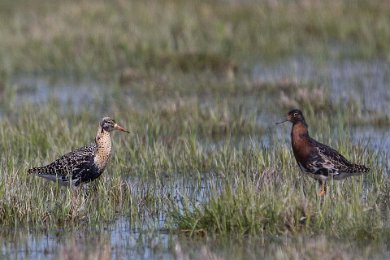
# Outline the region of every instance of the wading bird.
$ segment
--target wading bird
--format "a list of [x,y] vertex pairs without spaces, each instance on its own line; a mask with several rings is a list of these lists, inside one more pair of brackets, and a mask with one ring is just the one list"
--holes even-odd
[[332,178],[338,180],[368,172],[370,170],[366,166],[354,164],[350,162],[337,151],[326,145],[320,143],[310,137],[308,131],[308,126],[301,111],[296,109],[289,111],[286,120],[276,124],[280,124],[288,121],[292,123],[291,138],[292,147],[295,158],[301,170],[320,182],[320,190],[319,194],[322,198],[326,193],[326,183],[329,178]]
[[46,166],[33,168],[28,170],[28,174],[33,174],[57,182],[62,185],[72,185],[77,186],[83,183],[92,181],[100,176],[104,170],[110,157],[112,145],[111,140],[111,132],[114,130],[129,132],[120,126],[112,119],[108,117],[104,117],[99,124],[97,134],[94,142],[87,146],[80,148],[62,156],[53,162]]

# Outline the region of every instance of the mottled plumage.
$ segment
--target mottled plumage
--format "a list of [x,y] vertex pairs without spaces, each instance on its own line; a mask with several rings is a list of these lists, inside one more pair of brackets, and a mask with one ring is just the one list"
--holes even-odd
[[359,165],[351,163],[343,156],[331,147],[318,142],[310,137],[308,131],[308,127],[301,111],[296,109],[289,111],[287,119],[283,122],[289,121],[292,122],[291,139],[293,152],[297,162],[301,170],[320,182],[321,186],[320,196],[324,196],[326,192],[326,182],[330,177],[336,180],[340,180],[351,176],[358,175],[369,171],[369,169],[363,165]]
[[56,181],[62,185],[69,185],[70,183],[77,186],[85,182],[89,182],[99,177],[104,170],[106,166],[111,153],[111,138],[110,134],[113,130],[117,130],[127,132],[124,128],[115,123],[115,121],[105,116],[100,123],[95,140],[95,142],[87,146],[80,148],[62,156],[53,162],[46,166],[33,168],[28,170],[28,174],[36,174],[37,176],[45,178],[49,180]]

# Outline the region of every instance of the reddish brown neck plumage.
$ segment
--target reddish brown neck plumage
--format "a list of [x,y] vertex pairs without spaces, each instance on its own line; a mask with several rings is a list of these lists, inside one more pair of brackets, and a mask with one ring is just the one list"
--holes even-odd
[[292,128],[291,135],[292,148],[293,148],[294,155],[298,163],[304,164],[304,163],[311,152],[313,148],[312,144],[310,142],[310,138],[308,132],[307,125],[303,122],[296,122],[298,123],[294,123]]

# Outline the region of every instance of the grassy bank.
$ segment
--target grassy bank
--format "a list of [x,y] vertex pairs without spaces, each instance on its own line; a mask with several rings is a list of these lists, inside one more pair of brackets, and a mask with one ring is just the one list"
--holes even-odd
[[253,58],[271,60],[294,54],[308,53],[314,56],[324,56],[374,58],[389,59],[390,23],[388,15],[390,8],[385,1],[295,1],[262,1],[258,3],[250,1],[202,1],[195,4],[191,1],[85,1],[30,1],[27,5],[18,1],[2,1],[0,11],[0,65],[2,72],[7,74],[17,71],[31,72],[44,71],[48,72],[107,75],[119,74],[129,68],[137,68],[149,70],[173,69],[188,70],[211,69],[224,69],[233,65],[250,62]]

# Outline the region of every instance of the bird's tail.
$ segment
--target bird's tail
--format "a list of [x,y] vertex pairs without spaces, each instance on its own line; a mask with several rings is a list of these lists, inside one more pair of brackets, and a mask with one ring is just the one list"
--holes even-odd
[[47,166],[39,167],[35,167],[28,170],[28,174],[33,175],[47,179],[53,181],[59,182],[59,184],[64,185],[68,185],[69,181],[69,177],[67,176],[60,175],[56,174],[56,172],[57,171],[53,170],[53,167],[49,165]]
[[363,165],[359,165],[355,164],[350,168],[350,172],[353,173],[368,173],[370,170],[371,169]]
[[43,174],[47,173],[47,171],[46,167],[35,167],[27,170],[28,174],[35,174],[40,175],[38,174]]

